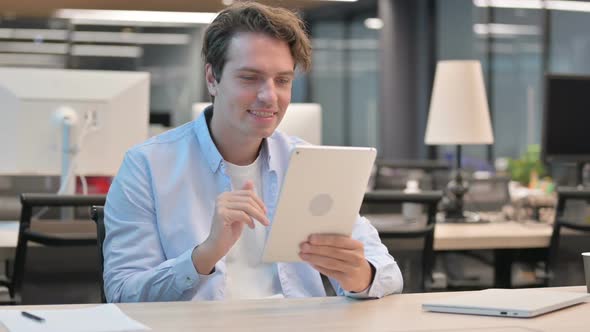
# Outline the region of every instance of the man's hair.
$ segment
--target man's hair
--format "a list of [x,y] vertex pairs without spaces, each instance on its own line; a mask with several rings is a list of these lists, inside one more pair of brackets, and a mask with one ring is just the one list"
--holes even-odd
[[287,43],[295,63],[305,71],[309,71],[311,64],[311,43],[306,33],[303,21],[294,13],[284,8],[267,6],[256,2],[238,2],[221,11],[206,30],[202,50],[202,55],[205,62],[211,64],[216,81],[220,81],[222,72],[227,59],[227,51],[232,37],[238,32],[249,32],[262,33]]

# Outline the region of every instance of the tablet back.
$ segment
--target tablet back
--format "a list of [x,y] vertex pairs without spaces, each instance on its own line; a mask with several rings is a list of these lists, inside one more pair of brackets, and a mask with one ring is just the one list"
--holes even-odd
[[376,150],[371,148],[315,146],[296,146],[292,152],[289,164],[282,186],[276,212],[272,221],[270,233],[266,244],[263,261],[268,262],[282,261],[287,262],[301,261],[298,255],[300,243],[306,241],[309,235],[316,233],[324,233],[350,235],[361,205],[376,155]]

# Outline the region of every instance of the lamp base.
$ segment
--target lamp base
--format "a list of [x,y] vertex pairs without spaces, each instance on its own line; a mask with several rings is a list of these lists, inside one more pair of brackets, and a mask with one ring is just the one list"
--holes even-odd
[[488,223],[489,220],[481,218],[479,214],[472,212],[466,211],[462,211],[462,213],[458,214],[457,213],[441,212],[437,214],[437,221],[443,223],[458,223],[471,224]]

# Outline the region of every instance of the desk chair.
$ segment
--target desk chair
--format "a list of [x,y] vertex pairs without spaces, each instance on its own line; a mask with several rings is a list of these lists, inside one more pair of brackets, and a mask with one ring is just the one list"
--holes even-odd
[[375,163],[375,173],[373,179],[373,190],[404,190],[406,183],[410,178],[410,174],[417,172],[421,173],[419,180],[420,184],[420,188],[428,190],[442,189],[448,181],[451,168],[447,162],[435,160],[388,160],[378,159]]
[[[415,248],[420,251],[421,271],[417,284],[413,284],[409,281],[416,280],[411,271],[412,269],[404,265],[400,256],[396,257],[402,250],[396,252],[390,248],[394,256],[400,265],[404,278],[404,282],[406,290],[419,292],[428,290],[432,280],[432,268],[434,260],[434,253],[433,246],[435,225],[437,206],[442,197],[442,192],[438,191],[424,191],[420,193],[404,193],[403,191],[387,190],[366,192],[361,209],[361,213],[372,212],[372,208],[379,207],[379,214],[383,214],[388,217],[379,222],[372,221],[382,239],[413,239],[417,241],[422,240],[422,245]],[[395,215],[390,212],[386,212],[385,208],[394,208],[390,211],[395,211],[394,206],[404,203],[416,203],[426,205],[426,222],[422,224],[407,224],[395,222]],[[411,259],[407,262],[411,263]]]
[[467,179],[469,186],[469,190],[464,197],[466,210],[477,212],[500,212],[504,206],[511,204],[511,198],[509,190],[509,186],[510,178],[502,176],[492,176],[488,178],[471,178]]
[[[469,186],[468,192],[464,195],[464,206],[465,210],[478,215],[482,222],[492,222],[505,221],[506,218],[503,212],[503,208],[511,204],[511,198],[509,190],[509,185],[510,177],[492,175],[484,178],[469,176],[466,180]],[[489,251],[466,251],[445,253],[438,256],[447,274],[448,290],[472,290],[486,288],[489,286],[485,280],[489,270],[494,268],[495,257],[493,252]]]
[[96,237],[83,221],[51,221],[39,220],[32,224],[33,212],[34,207],[80,207],[104,204],[106,197],[102,195],[89,195],[85,196],[79,195],[33,194],[21,194],[22,211],[21,209],[19,232],[12,278],[1,283],[8,288],[10,297],[9,304],[23,304],[23,280],[25,276],[25,268],[27,256],[28,243],[54,247],[83,246],[96,246]]
[[544,286],[554,285],[557,279],[555,274],[558,270],[558,266],[562,266],[563,261],[559,258],[564,257],[566,261],[570,261],[578,268],[568,277],[574,277],[579,276],[579,278],[575,278],[573,282],[577,284],[584,284],[584,273],[583,262],[580,254],[583,251],[570,253],[565,258],[563,252],[565,248],[560,246],[562,229],[568,229],[586,233],[582,250],[590,252],[590,223],[586,223],[576,220],[568,220],[566,213],[566,202],[569,200],[583,200],[590,204],[590,189],[578,189],[571,187],[558,187],[557,191],[558,199],[554,224],[548,252],[546,267],[546,274],[544,277]]
[[104,282],[103,278],[104,264],[103,245],[105,237],[104,212],[104,206],[93,206],[91,212],[91,216],[93,220],[96,224],[97,230],[97,246],[99,255],[100,277],[100,283],[101,299],[102,303],[106,303],[106,297],[104,291]]

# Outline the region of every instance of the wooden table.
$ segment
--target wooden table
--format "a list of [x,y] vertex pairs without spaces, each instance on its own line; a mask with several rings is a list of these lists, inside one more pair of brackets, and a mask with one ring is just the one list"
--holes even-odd
[[[510,288],[512,284],[511,273],[514,253],[518,251],[544,248],[548,248],[552,231],[552,225],[531,221],[509,221],[505,222],[495,222],[475,224],[437,223],[435,228],[434,243],[434,250],[439,252],[473,250],[494,250],[494,287]],[[377,214],[366,216],[380,233],[408,227],[418,227],[413,225],[408,226],[399,215],[391,214]],[[571,232],[565,232],[573,236],[577,233]]]
[[15,254],[15,250],[17,245],[19,226],[19,221],[0,221],[0,261],[4,261],[7,259],[13,259]]
[[[393,295],[377,300],[355,300],[342,297],[309,298],[299,299],[278,299],[235,301],[202,302],[135,303],[118,305],[127,315],[151,328],[153,332],[184,331],[214,332],[235,331],[320,331],[324,332],[359,331],[480,331],[490,332],[561,331],[576,332],[587,331],[590,324],[590,303],[584,303],[533,318],[490,317],[454,314],[435,313],[422,311],[421,304],[428,300],[451,296],[457,293],[419,293],[415,294]],[[586,293],[586,287],[568,287],[560,289],[573,292]],[[65,308],[80,307],[75,306],[48,306],[52,308]],[[24,307],[10,307],[18,310]],[[33,309],[49,308],[40,306]]]
[[[439,251],[473,250],[492,249],[544,248],[548,247],[552,231],[552,226],[550,225],[533,221],[524,221],[520,222],[510,221],[505,222],[495,222],[475,224],[443,223],[437,223],[435,228],[434,245],[434,250]],[[420,227],[406,224],[403,220],[400,215],[390,214],[374,214],[366,216],[377,229],[381,232],[393,231],[409,227]]]

